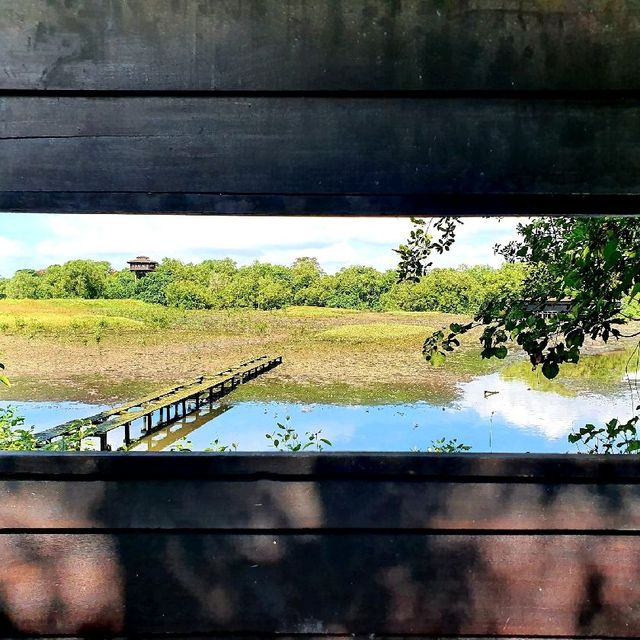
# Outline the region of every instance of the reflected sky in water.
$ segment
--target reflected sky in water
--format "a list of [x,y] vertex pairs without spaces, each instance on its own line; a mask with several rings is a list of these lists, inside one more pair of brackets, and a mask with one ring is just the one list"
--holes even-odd
[[25,427],[35,426],[38,432],[53,427],[71,420],[82,419],[110,408],[109,406],[76,402],[56,402],[48,401],[44,402],[26,401],[0,401],[0,408],[14,407],[17,415],[25,417]]
[[[456,438],[478,452],[576,452],[576,447],[567,442],[567,433],[588,422],[601,423],[615,416],[626,421],[633,413],[630,392],[622,383],[615,392],[609,389],[606,393],[582,392],[571,395],[538,390],[521,380],[508,380],[496,373],[459,385],[458,400],[446,406],[424,402],[370,406],[360,405],[305,404],[288,402],[233,401],[233,396],[211,412],[207,409],[154,435],[154,445],[144,444],[141,449],[166,449],[188,440],[191,450],[204,450],[216,439],[225,444],[237,443],[242,451],[272,451],[265,434],[275,431],[278,422],[293,427],[302,435],[307,431],[322,431],[322,436],[332,441],[331,451],[408,451],[416,448],[424,451],[438,438]],[[31,423],[41,430],[72,419],[85,417],[103,410],[106,406],[64,402],[1,402],[0,406],[11,404]],[[115,449],[120,443],[121,434],[113,433],[109,439]]]
[[[460,385],[460,398],[451,405],[444,406],[421,402],[406,404],[371,406],[345,406],[326,404],[304,404],[284,402],[228,402],[229,410],[194,430],[187,424],[184,432],[193,450],[205,449],[216,439],[225,444],[237,443],[240,450],[266,451],[270,449],[266,434],[276,429],[278,422],[293,427],[300,433],[322,430],[322,435],[332,441],[334,451],[406,451],[416,448],[425,450],[438,438],[453,438],[472,446],[473,451],[514,452],[575,452],[575,446],[567,443],[567,434],[574,428],[590,421],[603,422],[613,417],[626,419],[631,416],[630,395],[621,387],[618,392],[605,395],[585,393],[570,397],[551,392],[538,391],[529,387],[526,382],[505,380],[497,373]],[[179,440],[180,426],[173,427],[173,440]]]

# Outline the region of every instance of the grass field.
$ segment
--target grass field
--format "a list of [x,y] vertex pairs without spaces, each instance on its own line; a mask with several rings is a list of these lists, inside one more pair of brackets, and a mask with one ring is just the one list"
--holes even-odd
[[[450,357],[445,368],[431,369],[420,356],[424,336],[465,317],[438,313],[377,313],[325,308],[293,307],[280,311],[183,311],[131,300],[0,300],[0,357],[14,386],[1,392],[4,399],[89,400],[107,403],[134,397],[205,372],[213,372],[263,353],[284,355],[284,365],[243,389],[242,394],[258,397],[277,396],[309,400],[386,399],[454,398],[457,383],[497,369],[505,364],[479,359],[478,334],[467,336],[460,350]],[[625,356],[619,355],[610,360],[584,359],[575,371],[567,371],[561,380],[586,376],[600,382],[619,375]],[[535,381],[527,362],[507,361],[504,375]]]
[[420,313],[406,314],[359,312],[337,309],[298,307],[272,312],[241,310],[219,312],[170,309],[137,301],[75,300],[0,300],[0,354],[15,385],[10,394],[16,397],[43,398],[48,396],[109,401],[131,395],[131,388],[141,391],[223,368],[247,358],[264,353],[284,355],[285,363],[270,374],[263,384],[276,384],[288,389],[293,385],[311,385],[324,388],[324,394],[343,393],[346,387],[357,387],[367,394],[381,385],[395,385],[395,393],[416,395],[449,393],[461,377],[477,370],[459,363],[448,370],[433,370],[423,362],[420,351],[424,338],[432,328],[446,325],[462,318],[453,315]]

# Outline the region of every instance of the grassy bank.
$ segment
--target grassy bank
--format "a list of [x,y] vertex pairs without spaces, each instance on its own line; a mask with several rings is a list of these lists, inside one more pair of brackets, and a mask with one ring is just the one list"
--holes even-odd
[[[470,335],[444,368],[432,369],[421,358],[421,344],[430,330],[467,319],[460,315],[419,312],[363,312],[330,308],[296,307],[275,311],[184,311],[132,300],[0,300],[0,355],[15,386],[1,394],[4,399],[79,400],[110,403],[135,397],[204,372],[213,372],[261,353],[284,355],[284,365],[242,390],[247,397],[278,397],[311,401],[344,401],[361,397],[363,402],[424,399],[446,401],[454,398],[457,383],[498,369],[501,363],[480,360],[477,335]],[[506,375],[525,379],[531,372],[527,362],[507,363]],[[595,361],[586,359],[575,376],[602,376],[602,369]],[[617,375],[620,364],[617,360],[613,372]]]
[[7,393],[14,399],[91,399],[109,402],[140,393],[205,372],[215,371],[261,353],[283,353],[286,363],[271,373],[262,384],[276,384],[288,389],[298,384],[324,388],[323,396],[344,395],[344,388],[356,386],[368,398],[390,384],[394,387],[393,393],[412,397],[451,396],[457,381],[483,367],[475,357],[445,370],[434,370],[425,365],[419,352],[425,335],[432,329],[463,318],[452,314],[356,312],[342,309],[295,307],[277,311],[185,311],[129,300],[0,300],[0,351],[15,386]]

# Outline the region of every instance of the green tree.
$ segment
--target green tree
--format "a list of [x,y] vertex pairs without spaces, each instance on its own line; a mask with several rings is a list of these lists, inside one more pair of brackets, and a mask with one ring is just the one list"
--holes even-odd
[[257,308],[265,310],[281,309],[291,304],[293,300],[293,293],[291,288],[281,281],[271,280],[267,278],[263,278],[258,283],[258,287],[256,295],[256,304]]
[[[441,364],[449,352],[459,345],[459,337],[475,327],[483,327],[480,339],[483,358],[505,358],[513,343],[525,351],[533,368],[540,367],[545,378],[554,379],[563,364],[578,362],[586,338],[607,342],[613,338],[638,336],[640,333],[625,331],[625,326],[630,318],[621,313],[621,302],[632,305],[640,296],[640,221],[637,217],[603,217],[541,218],[518,225],[519,239],[496,249],[510,264],[524,266],[525,274],[519,296],[512,296],[496,291],[486,299],[472,322],[463,325],[453,324],[428,336],[423,347],[425,358],[433,364]],[[452,244],[455,234],[455,221],[440,226],[441,235],[435,243],[425,229],[424,221],[417,220],[416,225],[423,233],[412,235],[408,243],[398,250],[402,257],[398,273],[402,278],[419,279],[426,271],[430,254]],[[627,443],[635,441],[636,416],[626,424],[613,419],[596,435],[619,438]],[[544,309],[549,299],[566,299],[570,305],[566,312],[546,317],[537,312]],[[596,441],[593,424],[586,426],[593,428],[577,435],[585,442]]]
[[105,286],[110,270],[110,264],[104,261],[82,260],[71,260],[60,266],[54,266],[46,270],[42,276],[42,281],[53,294],[48,297],[59,297],[95,299],[104,297]]
[[171,281],[171,274],[164,271],[158,271],[149,274],[144,277],[137,280],[135,294],[136,298],[148,303],[165,305],[167,304],[166,295],[166,289]]
[[5,284],[5,293],[8,298],[24,299],[29,298],[37,298],[40,282],[40,278],[34,269],[23,269],[17,271],[11,279]]
[[[508,343],[514,342],[525,351],[534,367],[541,366],[546,378],[555,378],[561,364],[577,362],[586,337],[607,341],[624,335],[621,329],[628,319],[620,316],[620,304],[623,299],[635,300],[640,293],[640,221],[634,218],[583,217],[579,218],[543,218],[518,226],[519,239],[497,249],[509,262],[527,265],[528,270],[518,299],[497,295],[487,299],[473,321],[467,325],[450,327],[450,335],[433,334],[425,344],[425,356],[429,359],[436,354],[443,355],[456,345],[457,337],[477,326],[485,326],[481,337],[483,358],[504,357],[508,351]],[[548,317],[535,313],[544,308],[549,299],[566,299],[571,302],[568,312]]]
[[165,296],[167,305],[183,309],[194,310],[211,308],[210,296],[207,288],[197,282],[186,280],[180,280],[178,281],[170,282],[165,289]]
[[332,281],[333,289],[327,300],[327,306],[358,309],[374,309],[379,308],[380,297],[391,285],[382,274],[372,267],[355,265],[344,268],[337,272]]
[[318,282],[323,275],[325,275],[316,258],[310,257],[300,257],[295,260],[290,269],[291,277],[291,283],[294,294],[303,289],[308,289]]
[[135,297],[137,288],[136,276],[127,269],[122,270],[113,272],[109,274],[105,282],[104,289],[104,297],[108,299],[129,299]]

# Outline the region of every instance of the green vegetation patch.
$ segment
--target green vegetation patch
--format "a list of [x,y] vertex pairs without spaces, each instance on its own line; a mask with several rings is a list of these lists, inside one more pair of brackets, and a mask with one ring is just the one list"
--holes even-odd
[[124,330],[139,330],[144,327],[159,328],[184,324],[186,320],[184,312],[134,300],[93,300],[71,299],[35,300],[25,299],[17,300],[5,299],[0,301],[0,330],[6,333],[46,334],[91,333],[97,330],[108,332],[118,332]]
[[357,386],[349,384],[304,384],[281,382],[257,382],[239,388],[227,401],[291,402],[309,404],[364,405],[408,404],[423,401],[444,405],[451,403],[456,399],[456,389],[452,386],[439,388],[427,387],[416,384],[395,385],[391,384],[375,384],[364,386]]
[[87,315],[79,314],[71,316],[42,313],[37,314],[14,316],[0,314],[0,331],[9,334],[13,333],[31,335],[85,334],[100,331],[105,333],[139,329],[145,326],[143,322],[126,318],[97,315]]
[[347,309],[332,307],[295,306],[290,306],[284,310],[287,316],[297,317],[328,318],[360,313],[360,311],[356,309]]
[[334,327],[321,332],[316,335],[316,339],[330,341],[356,343],[403,340],[422,337],[433,331],[433,329],[422,325],[382,323],[377,323],[373,324],[353,324]]
[[539,366],[535,371],[527,360],[519,360],[509,363],[501,372],[501,377],[507,380],[521,380],[527,382],[534,389],[547,392],[552,392],[571,397],[576,395],[577,391],[601,391],[618,387],[623,383],[627,375],[634,379],[637,375],[637,352],[635,348],[610,352],[582,356],[577,364],[566,363],[561,367],[559,375],[552,380],[545,379]]

